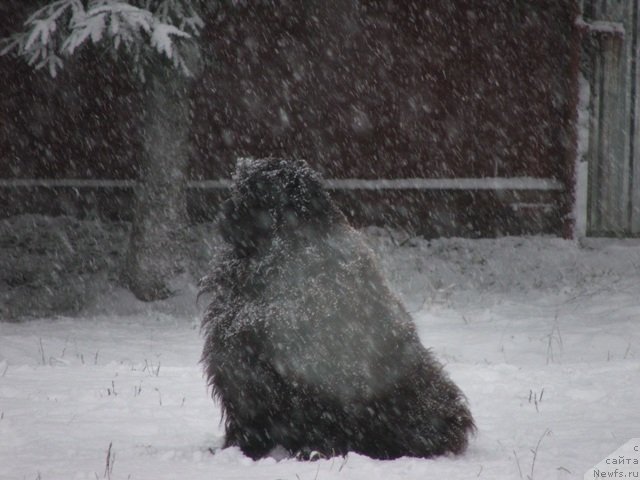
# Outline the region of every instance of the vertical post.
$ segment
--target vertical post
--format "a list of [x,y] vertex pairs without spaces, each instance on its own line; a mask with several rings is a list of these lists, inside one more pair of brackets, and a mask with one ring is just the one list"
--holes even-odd
[[635,117],[636,103],[635,92],[636,74],[635,70],[637,17],[637,1],[587,0],[584,6],[585,24],[592,42],[591,74],[592,110],[590,123],[589,168],[588,235],[601,235],[623,236],[631,233],[633,185],[633,159],[635,147]]
[[639,37],[640,33],[640,8],[637,1],[633,2],[633,13],[631,21],[633,26],[632,47],[632,60],[633,64],[632,85],[632,91],[631,95],[634,108],[632,118],[632,127],[633,137],[631,161],[631,180],[630,184],[631,198],[631,234],[636,236],[640,235],[640,116],[640,41]]

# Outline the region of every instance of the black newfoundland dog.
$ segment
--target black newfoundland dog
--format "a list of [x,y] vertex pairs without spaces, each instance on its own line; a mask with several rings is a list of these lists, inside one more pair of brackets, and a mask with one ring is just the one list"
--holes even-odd
[[212,273],[202,280],[202,291],[213,297],[201,325],[205,340],[202,360],[214,395],[222,403],[226,429],[225,447],[238,446],[248,456],[258,459],[279,446],[300,457],[343,455],[350,451],[382,459],[410,456],[424,457],[462,452],[475,425],[461,390],[449,379],[433,355],[421,345],[411,317],[386,284],[370,250],[330,199],[318,175],[303,162],[265,159],[239,163],[231,196],[223,205],[218,225],[227,244]]

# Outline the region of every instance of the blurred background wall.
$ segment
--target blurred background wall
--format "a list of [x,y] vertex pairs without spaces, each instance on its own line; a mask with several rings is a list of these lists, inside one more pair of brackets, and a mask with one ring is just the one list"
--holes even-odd
[[[366,179],[366,183],[331,182],[333,196],[354,223],[395,226],[428,236],[490,236],[531,233],[570,234],[573,199],[576,113],[580,36],[574,23],[578,12],[575,0],[537,0],[327,1],[299,1],[225,2],[206,16],[202,44],[206,64],[189,100],[193,107],[190,212],[193,221],[212,219],[225,187],[207,180],[229,179],[238,156],[282,155],[305,158],[328,179]],[[0,58],[0,217],[29,212],[128,220],[141,142],[141,89],[124,62],[89,48],[68,61],[54,80],[44,71],[34,71],[20,59]],[[10,0],[0,3],[0,37],[15,31],[39,1]],[[448,181],[414,182],[412,189],[378,182],[382,179],[444,179]],[[518,185],[486,178],[526,178]],[[48,182],[18,182],[14,179],[44,180]],[[460,178],[474,182],[449,182]]]

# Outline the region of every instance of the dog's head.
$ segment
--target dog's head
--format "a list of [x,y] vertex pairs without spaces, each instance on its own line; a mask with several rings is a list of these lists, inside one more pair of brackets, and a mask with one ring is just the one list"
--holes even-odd
[[230,198],[223,203],[219,219],[220,230],[225,240],[230,243],[243,255],[249,255],[260,249],[262,245],[268,245],[276,235],[292,238],[301,232],[311,231],[315,234],[322,234],[341,215],[323,187],[320,176],[303,161],[269,158],[257,160],[244,159],[238,162]]

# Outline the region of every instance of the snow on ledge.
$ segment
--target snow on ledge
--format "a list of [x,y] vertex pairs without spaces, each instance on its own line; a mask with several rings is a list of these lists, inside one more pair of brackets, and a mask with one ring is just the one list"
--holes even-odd
[[54,188],[58,187],[77,188],[132,188],[138,183],[134,180],[82,179],[0,179],[0,187],[6,188],[25,187],[39,187]]
[[[326,188],[333,190],[524,190],[565,191],[564,185],[556,179],[548,178],[520,177],[483,177],[481,178],[442,178],[436,179],[430,178],[382,179],[328,179],[324,181]],[[138,183],[134,180],[103,180],[81,179],[0,179],[0,187],[6,188],[27,187],[39,187],[54,188],[58,187],[77,188],[132,188]],[[218,180],[188,181],[189,188],[206,189],[228,189],[233,182],[227,178]]]
[[[421,178],[391,179],[328,179],[324,180],[325,187],[332,190],[529,190],[564,191],[564,185],[556,179],[548,178],[518,177],[484,177],[482,178],[441,178],[437,179]],[[213,189],[226,188],[231,184],[231,180],[208,180],[206,181],[188,182],[191,188]]]
[[371,190],[387,189],[400,190],[412,189],[417,190],[549,190],[560,191],[564,190],[564,186],[557,180],[548,178],[518,177],[486,177],[482,178],[447,178],[431,179],[425,178],[365,180],[361,179],[334,179],[324,181],[328,189],[345,189],[352,190],[356,189]]
[[616,22],[597,20],[586,21],[583,17],[578,17],[575,22],[575,26],[592,33],[601,34],[608,34],[622,37],[625,36],[625,30],[624,25],[620,22]]

